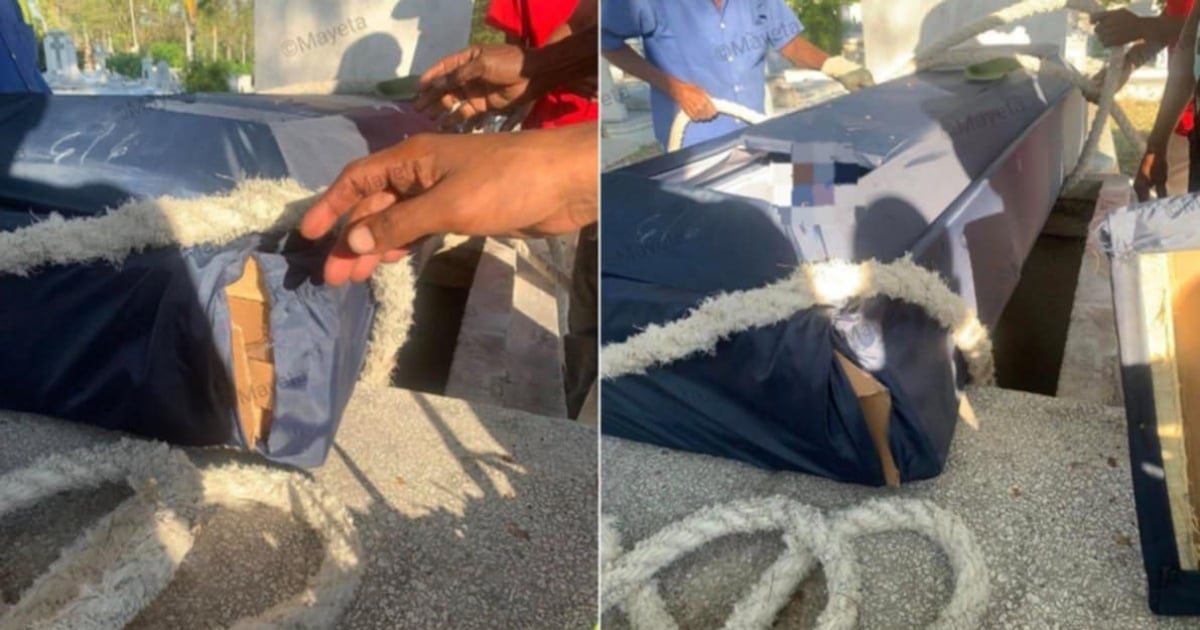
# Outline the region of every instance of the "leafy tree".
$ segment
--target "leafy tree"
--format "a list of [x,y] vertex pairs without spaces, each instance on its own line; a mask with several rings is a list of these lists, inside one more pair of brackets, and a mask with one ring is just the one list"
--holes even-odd
[[188,92],[228,92],[228,81],[234,70],[233,63],[227,60],[205,61],[198,60],[189,63],[182,77],[184,90]]
[[[149,47],[147,51],[148,56],[156,63],[160,61],[166,61],[170,67],[177,68],[184,68],[186,61],[186,54],[184,49],[180,44],[173,42],[154,42]],[[139,63],[139,74],[140,72],[140,61]]]
[[486,21],[486,17],[490,4],[490,0],[476,0],[473,4],[472,26],[470,40],[471,44],[496,44],[505,42],[505,37],[502,32],[489,26]]
[[141,63],[142,58],[141,55],[132,53],[118,53],[108,57],[106,61],[106,66],[109,71],[119,74],[132,79],[137,79],[141,77],[142,66]]
[[840,54],[844,27],[841,16],[841,9],[846,6],[857,4],[859,0],[788,0],[789,6],[795,11],[805,28],[804,37],[818,47],[830,54]]

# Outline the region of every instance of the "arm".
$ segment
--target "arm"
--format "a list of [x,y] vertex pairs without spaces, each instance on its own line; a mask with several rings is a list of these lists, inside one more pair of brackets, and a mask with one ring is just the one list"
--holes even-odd
[[692,121],[708,121],[719,115],[710,95],[700,86],[683,81],[666,73],[640,55],[625,43],[621,48],[606,50],[604,56],[611,63],[627,73],[648,83],[674,100]]
[[589,28],[595,27],[599,25],[598,12],[598,0],[581,0],[577,6],[575,11],[566,23],[567,27],[573,32],[579,32]]
[[874,84],[874,80],[870,73],[860,65],[840,56],[831,56],[803,37],[804,28],[792,8],[781,0],[778,0],[770,5],[771,9],[770,19],[773,26],[772,32],[786,34],[778,38],[792,36],[776,47],[777,51],[796,66],[820,71],[841,83],[851,92]]
[[798,67],[820,70],[831,56],[800,36],[796,36],[784,45],[778,52]]
[[560,40],[549,43],[543,48],[531,50],[527,52],[522,75],[529,78],[535,95],[539,96],[556,87],[574,82],[581,79],[595,76],[599,62],[596,43],[599,33],[598,27],[594,25],[578,30],[573,29],[570,35]]
[[[1152,130],[1147,140],[1149,149],[1164,149],[1169,137],[1188,103],[1192,98],[1195,87],[1194,64],[1195,58],[1194,54],[1179,54],[1172,58],[1169,68],[1169,74],[1162,101]],[[1193,10],[1189,16],[1178,45],[1184,50],[1194,50],[1196,45],[1196,29],[1200,21],[1200,10]]]
[[664,93],[671,94],[674,84],[677,80],[663,71],[640,55],[632,48],[625,43],[621,48],[613,50],[606,50],[603,55],[610,63],[626,73],[644,81]]
[[[1147,140],[1147,150],[1135,181],[1135,190],[1141,200],[1147,199],[1150,187],[1155,187],[1160,197],[1166,195],[1165,186],[1167,171],[1166,155],[1167,144],[1182,113],[1193,96],[1196,84],[1194,69],[1195,56],[1189,53],[1172,56],[1168,78],[1162,101],[1152,130]],[[1200,7],[1196,7],[1189,15],[1181,33],[1178,44],[1183,51],[1195,51],[1197,27],[1200,23]]]
[[598,135],[596,122],[554,129],[526,131],[514,134],[421,134],[350,164],[304,215],[300,233],[313,240],[337,229],[339,241],[325,263],[325,279],[331,285],[366,280],[380,263],[396,263],[416,241],[429,234],[452,233],[473,236],[545,236],[569,233],[597,220]]
[[1164,14],[1148,18],[1147,17],[1143,27],[1144,39],[1148,42],[1166,46],[1177,40],[1186,21],[1185,17],[1170,16]]
[[1185,21],[1182,17],[1161,14],[1156,16],[1140,16],[1127,9],[1119,9],[1091,15],[1091,21],[1096,27],[1096,35],[1104,46],[1109,47],[1118,46],[1141,40],[1162,45],[1168,45],[1178,37]]

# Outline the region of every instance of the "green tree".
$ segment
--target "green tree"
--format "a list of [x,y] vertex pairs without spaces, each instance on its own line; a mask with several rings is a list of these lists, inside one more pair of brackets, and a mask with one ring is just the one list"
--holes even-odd
[[505,37],[502,32],[489,26],[486,21],[486,17],[490,4],[490,0],[476,0],[473,5],[473,12],[472,27],[470,41],[473,44],[493,44],[505,42]]
[[795,11],[805,28],[804,37],[818,47],[830,54],[840,54],[844,27],[841,15],[842,7],[858,4],[858,0],[788,0],[788,4]]

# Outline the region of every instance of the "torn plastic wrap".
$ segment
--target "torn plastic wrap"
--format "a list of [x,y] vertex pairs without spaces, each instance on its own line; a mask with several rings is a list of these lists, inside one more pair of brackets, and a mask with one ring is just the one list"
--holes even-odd
[[[1180,388],[1172,384],[1196,386],[1196,380],[1176,371],[1176,362],[1194,355],[1194,349],[1174,348],[1176,340],[1185,339],[1177,330],[1175,339],[1167,341],[1157,334],[1180,305],[1194,300],[1195,283],[1184,285],[1180,295],[1163,289],[1160,278],[1151,278],[1164,255],[1194,256],[1200,249],[1200,197],[1192,195],[1139,204],[1113,213],[1101,224],[1100,240],[1110,257],[1132,478],[1144,566],[1147,575],[1149,606],[1155,613],[1170,615],[1200,615],[1200,571],[1195,566],[1194,499],[1190,506],[1185,499],[1199,490],[1183,482],[1200,453],[1182,452],[1183,442],[1192,443],[1187,427],[1173,427],[1195,411],[1179,404]],[[1176,328],[1189,327],[1184,333],[1194,337],[1195,318],[1175,322]],[[1164,389],[1158,379],[1170,381]]]
[[[232,366],[228,288],[243,274],[248,259],[254,257],[269,308],[270,347],[274,366],[270,431],[252,447],[267,459],[308,468],[323,463],[363,363],[376,306],[366,285],[328,287],[320,279],[331,241],[309,242],[294,232],[267,229],[221,245],[152,248],[130,255],[118,264],[102,262],[48,266],[24,275],[0,274],[0,408],[51,416],[188,445],[250,446],[240,418]],[[56,213],[69,220],[100,215],[132,198],[197,197],[229,192],[245,179],[295,179],[311,190],[328,185],[347,162],[429,128],[425,120],[406,106],[359,98],[270,98],[233,95],[166,98],[110,96],[0,97],[0,231],[19,230]]]
[[[906,255],[935,272],[991,326],[998,321],[1027,257],[1084,142],[1084,101],[1062,80],[1018,74],[993,84],[968,84],[959,73],[926,73],[896,80],[699,145],[604,175],[602,344],[620,343],[650,325],[679,320],[708,296],[765,286],[790,274],[801,261],[896,259]],[[868,433],[861,404],[837,355],[843,355],[889,390],[893,399],[886,438],[903,482],[936,476],[944,466],[958,417],[959,395],[967,377],[948,334],[918,308],[889,299],[875,299],[838,309],[809,309],[780,324],[737,334],[719,345],[714,356],[702,356],[606,382],[602,390],[605,434],[674,448],[732,458],[770,469],[797,470],[871,486],[885,483],[881,461]]]

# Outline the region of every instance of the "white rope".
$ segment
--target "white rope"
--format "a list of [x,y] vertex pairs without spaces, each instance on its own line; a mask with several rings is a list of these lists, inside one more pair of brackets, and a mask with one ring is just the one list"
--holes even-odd
[[[766,120],[766,115],[736,103],[712,97],[711,101],[718,113],[730,116],[751,124],[756,124]],[[674,118],[669,134],[667,146],[667,152],[675,151],[682,147],[684,136],[686,129],[692,121],[685,111],[680,110]]]
[[679,320],[662,325],[653,324],[621,343],[609,344],[603,348],[601,374],[603,379],[613,379],[677,361],[699,354],[714,354],[718,343],[737,333],[782,322],[799,312],[820,305],[841,306],[851,299],[863,300],[883,296],[919,306],[943,327],[951,330],[954,341],[967,360],[972,378],[977,385],[988,385],[995,379],[990,337],[973,310],[946,286],[937,274],[905,258],[891,263],[872,261],[861,263],[831,262],[803,264],[789,277],[763,288],[718,294],[705,300]]
[[[1110,116],[1115,120],[1121,132],[1139,152],[1145,152],[1145,141],[1122,108],[1115,101],[1127,49],[1123,47],[1110,48],[1104,85],[1098,87],[1073,67],[1057,60],[1047,60],[1028,54],[1013,55],[1022,66],[1034,74],[1043,72],[1069,81],[1089,99],[1098,102],[1098,107],[1086,143],[1074,168],[1063,185],[1069,189],[1081,180],[1097,150]],[[983,33],[1034,16],[1068,9],[1090,13],[1105,10],[1096,0],[1024,0],[1000,9],[947,35],[940,40],[918,52],[906,65],[904,69],[921,71],[963,67],[995,59],[998,55],[985,50],[954,50],[955,47]]]
[[670,524],[624,554],[614,520],[603,518],[601,614],[619,605],[626,613],[635,630],[654,628],[672,630],[679,627],[668,613],[652,577],[682,557],[724,536],[780,530],[787,548],[736,605],[723,627],[730,629],[768,629],[818,561],[824,566],[829,602],[816,623],[819,630],[846,630],[856,626],[861,600],[858,562],[848,542],[858,537],[903,530],[922,534],[940,546],[949,560],[956,582],[950,601],[931,627],[940,630],[976,629],[988,605],[990,582],[984,557],[968,527],[957,516],[929,502],[916,500],[876,500],[826,516],[816,509],[780,496],[737,501],[704,508],[684,519]]
[[[162,197],[155,199],[133,199],[102,215],[68,220],[55,213],[38,223],[10,232],[0,232],[0,274],[27,276],[45,266],[103,261],[118,265],[129,255],[154,248],[175,246],[222,245],[252,233],[293,230],[316,198],[315,193],[290,180],[247,180],[228,193],[195,198]],[[406,340],[412,323],[415,279],[411,260],[391,265],[381,265],[371,280],[372,293],[378,306],[361,380],[380,385],[389,385],[397,353]]]
[[116,443],[44,458],[28,467],[0,476],[0,517],[59,492],[89,488],[126,479],[136,494],[81,535],[21,596],[15,605],[0,610],[0,630],[119,630],[129,623],[165,589],[192,546],[202,505],[235,506],[250,502],[290,512],[311,527],[323,540],[326,554],[317,573],[309,579],[304,591],[257,617],[236,621],[229,630],[293,630],[333,629],[362,579],[361,547],[353,521],[345,507],[308,479],[296,474],[261,467],[232,465],[200,470],[181,452],[153,443],[124,440]]

